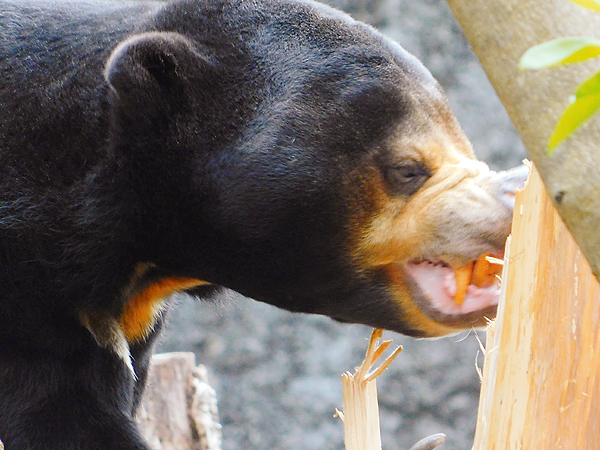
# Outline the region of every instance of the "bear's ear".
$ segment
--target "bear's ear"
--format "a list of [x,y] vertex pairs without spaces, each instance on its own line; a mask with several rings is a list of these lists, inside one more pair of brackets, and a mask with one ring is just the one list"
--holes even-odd
[[156,96],[177,96],[185,86],[186,82],[198,79],[210,64],[208,60],[199,51],[193,41],[178,33],[164,32],[151,32],[133,36],[117,46],[108,60],[105,70],[105,79],[116,93],[119,100],[129,103],[146,103],[144,99],[157,101]]

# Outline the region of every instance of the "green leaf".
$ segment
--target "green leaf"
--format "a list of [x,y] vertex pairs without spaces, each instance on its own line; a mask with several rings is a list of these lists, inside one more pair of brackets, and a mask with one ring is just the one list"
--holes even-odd
[[596,0],[570,0],[573,2],[579,5],[595,11],[600,11],[600,1]]
[[565,110],[562,116],[559,120],[550,138],[548,146],[548,152],[550,153],[563,141],[569,136],[596,112],[600,109],[600,92],[596,92],[580,97],[576,97],[574,102]]
[[581,98],[588,95],[592,95],[600,92],[600,71],[594,75],[580,85],[576,92],[576,98]]
[[600,40],[590,37],[581,36],[579,37],[566,37],[546,42],[531,48],[522,56],[519,66],[522,69],[537,69],[578,62],[595,57],[600,56]]

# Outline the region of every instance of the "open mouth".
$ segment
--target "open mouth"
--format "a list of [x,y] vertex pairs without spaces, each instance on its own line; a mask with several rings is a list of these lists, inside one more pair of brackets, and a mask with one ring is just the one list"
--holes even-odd
[[500,289],[500,277],[502,270],[502,264],[503,252],[483,254],[478,259],[457,267],[444,261],[421,260],[408,262],[405,266],[405,271],[411,278],[429,303],[429,307],[438,313],[446,315],[461,315],[483,310],[498,304]]

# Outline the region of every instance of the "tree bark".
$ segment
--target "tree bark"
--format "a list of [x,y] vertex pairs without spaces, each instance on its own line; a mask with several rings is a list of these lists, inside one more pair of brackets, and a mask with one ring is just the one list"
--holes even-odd
[[557,121],[566,107],[577,86],[597,71],[600,65],[598,58],[570,66],[534,71],[520,71],[518,67],[519,60],[526,50],[533,46],[558,37],[583,35],[600,38],[600,15],[566,0],[448,0],[449,5],[487,73],[491,82],[508,112],[530,155],[541,173],[545,186],[559,213],[587,258],[597,279],[600,273],[600,113],[594,116],[555,150],[551,156],[547,152],[547,143]]

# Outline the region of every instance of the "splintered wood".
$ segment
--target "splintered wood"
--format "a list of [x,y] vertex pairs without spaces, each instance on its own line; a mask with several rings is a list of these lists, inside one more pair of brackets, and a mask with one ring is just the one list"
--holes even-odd
[[[391,363],[402,350],[401,346],[388,356],[378,368],[373,369],[373,367],[393,341],[389,340],[378,343],[384,330],[375,328],[372,333],[364,361],[356,370],[354,375],[349,372],[342,374],[343,413],[337,409],[335,415],[341,418],[344,425],[346,450],[381,450],[381,443],[376,383],[375,379],[386,370]],[[411,447],[410,450],[432,450],[445,442],[446,435],[442,433],[436,433],[421,440]]]
[[506,265],[503,275],[503,293],[499,306],[495,328],[488,333],[485,363],[474,450],[526,449],[591,450],[600,448],[600,288],[586,260],[558,215],[545,190],[539,175],[534,167],[524,190],[517,193],[511,241],[507,244]]
[[384,341],[379,344],[378,340],[382,337],[383,329],[374,329],[370,341],[364,361],[354,374],[347,372],[342,375],[343,405],[343,413],[337,410],[337,415],[342,419],[344,426],[346,450],[381,450],[381,443],[379,421],[379,414],[377,398],[376,378],[383,372],[401,351],[403,347],[399,347],[377,368],[372,370],[374,365],[390,345],[392,341]]

